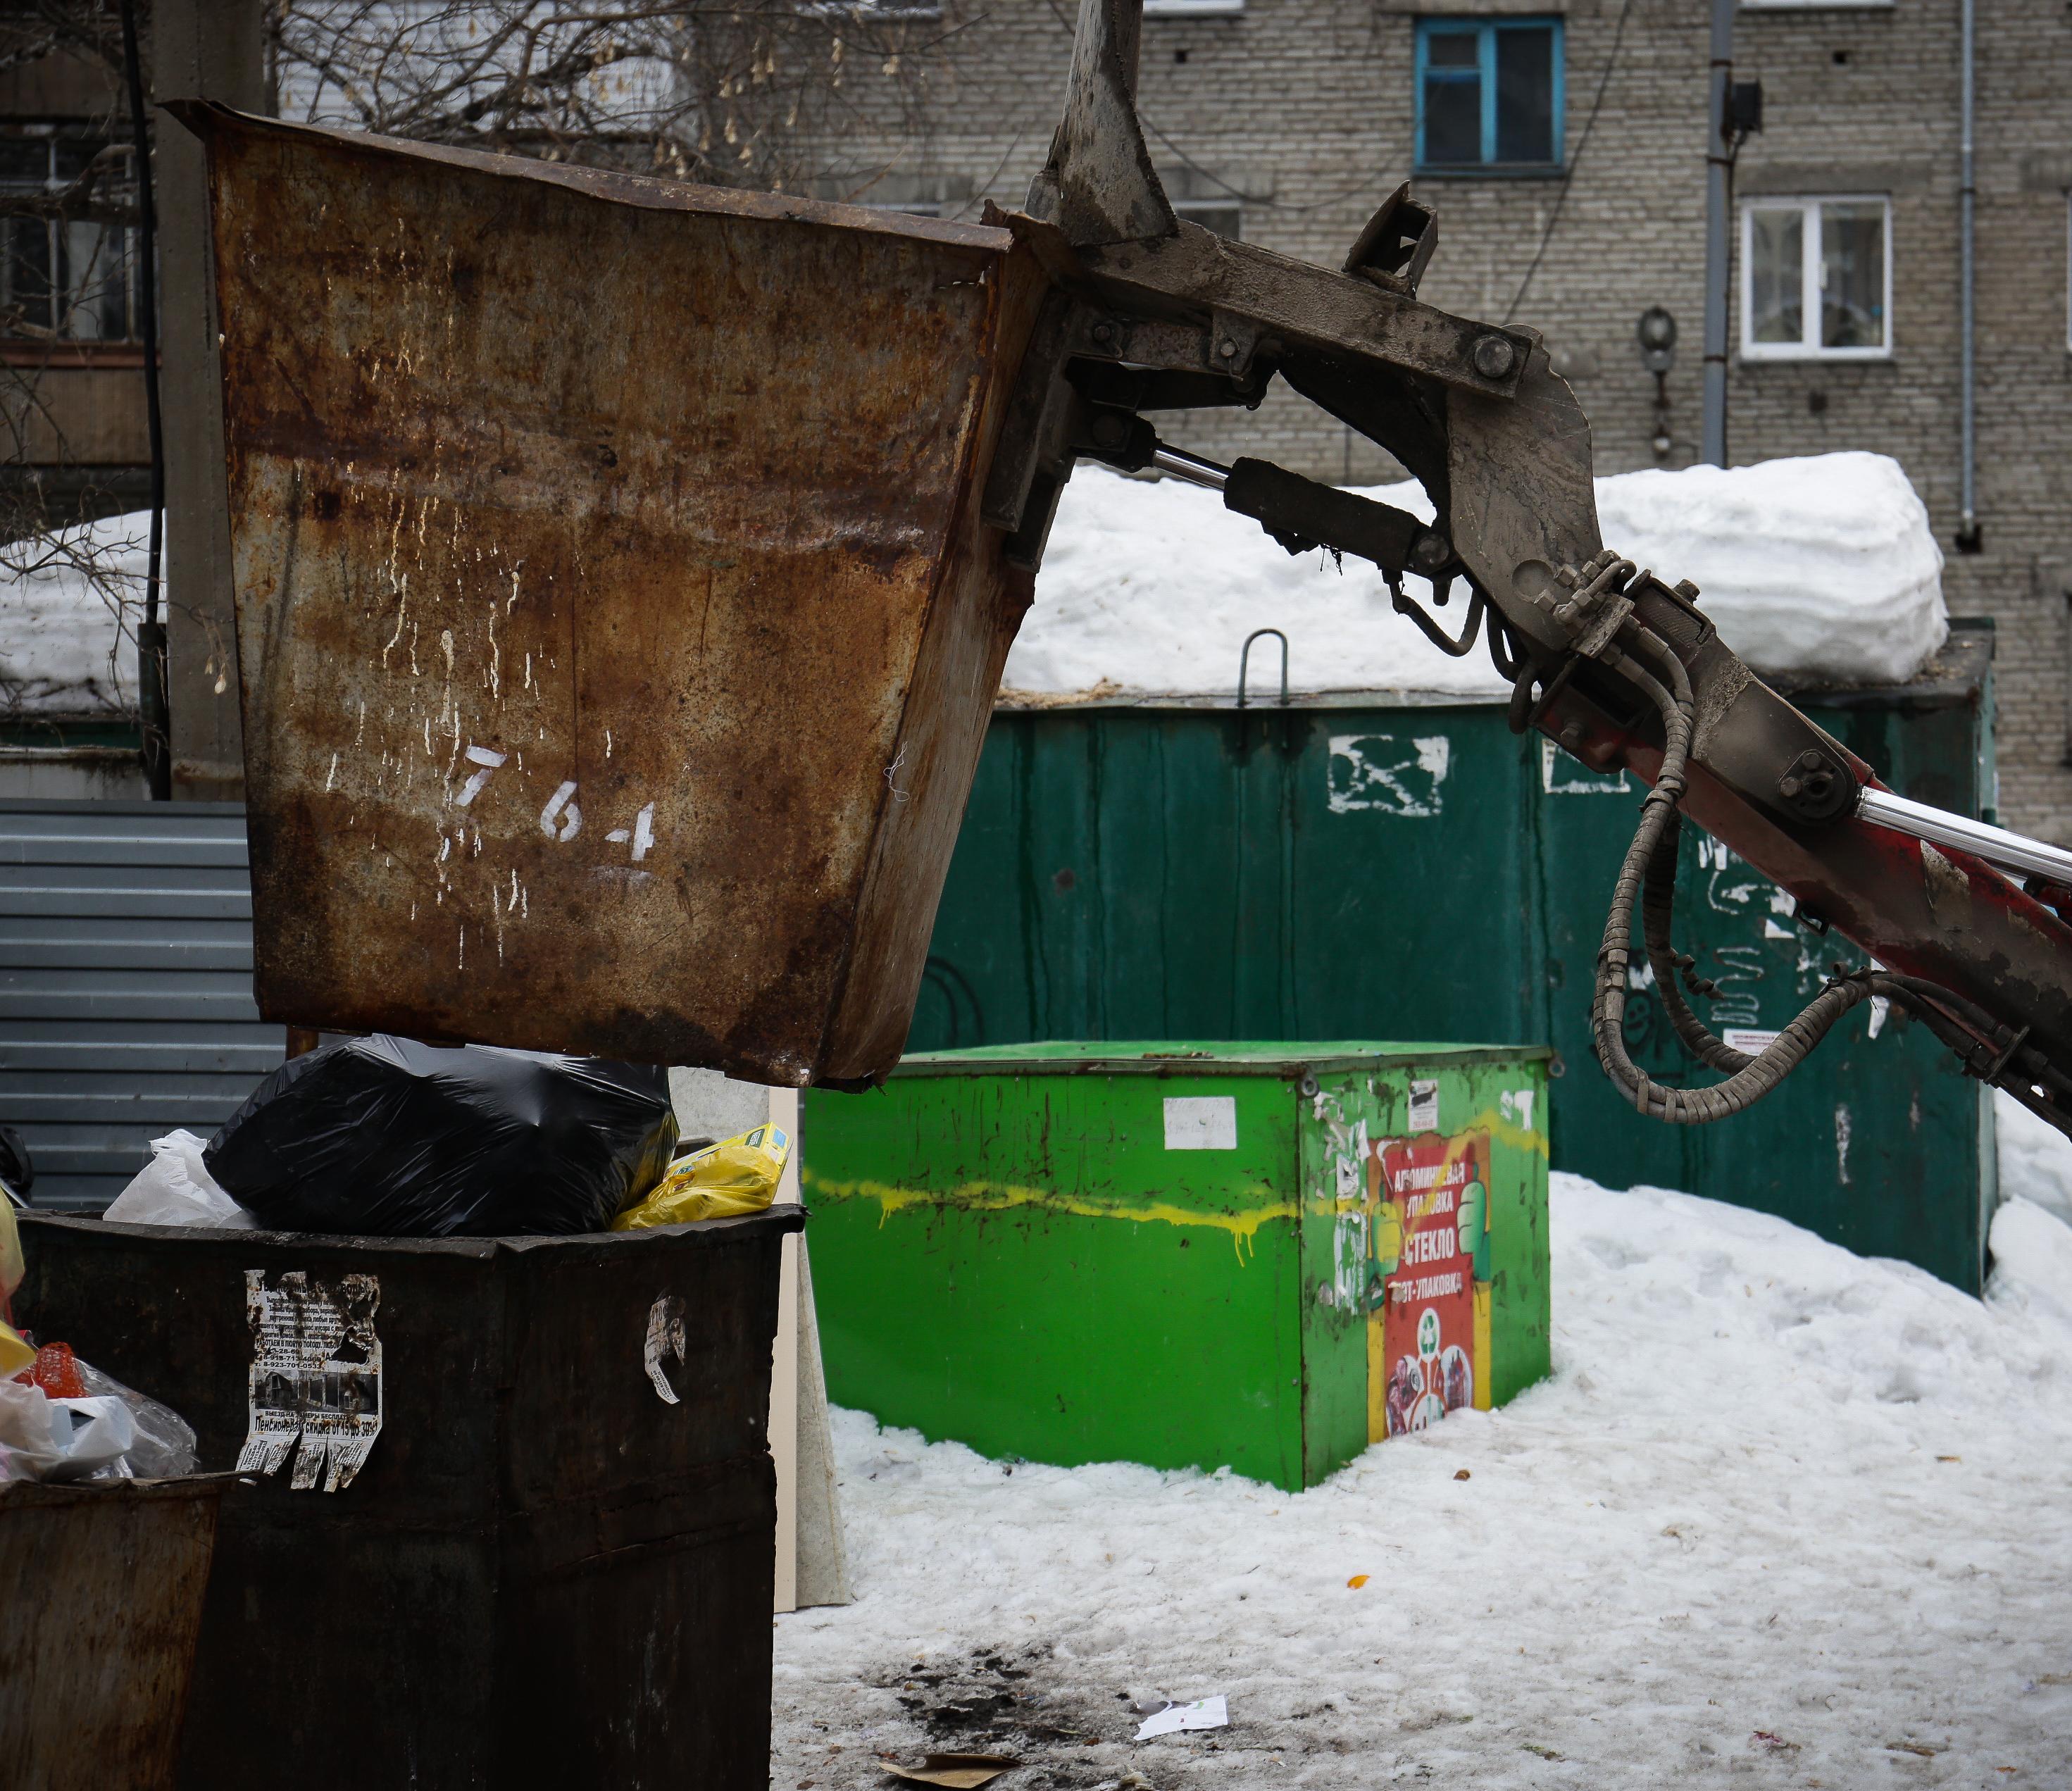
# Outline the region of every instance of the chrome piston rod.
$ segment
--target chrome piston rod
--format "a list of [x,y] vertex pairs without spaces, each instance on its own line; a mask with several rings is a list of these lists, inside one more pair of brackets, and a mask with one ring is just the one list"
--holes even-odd
[[1156,445],[1149,464],[1154,469],[1187,482],[1220,491],[1227,484],[1230,468],[1161,442]]
[[1864,788],[1859,794],[1856,813],[1864,821],[1930,843],[1966,851],[2003,869],[2072,885],[2072,852],[2028,836],[1881,791]]

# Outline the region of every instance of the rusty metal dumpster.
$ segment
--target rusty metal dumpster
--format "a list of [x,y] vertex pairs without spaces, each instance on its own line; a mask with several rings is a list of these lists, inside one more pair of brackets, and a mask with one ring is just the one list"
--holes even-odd
[[31,1214],[22,1220],[29,1269],[15,1307],[44,1336],[92,1337],[96,1366],[167,1401],[195,1427],[204,1467],[246,1469],[224,1502],[181,1753],[179,1783],[198,1791],[435,1785],[442,1790],[540,1785],[766,1791],[776,1486],[766,1438],[781,1237],[804,1223],[794,1209],[645,1233],[551,1239],[407,1240],[142,1227]]
[[150,1482],[68,1485],[16,1482],[0,1486],[0,1773],[8,1785],[43,1791],[162,1791],[171,1786],[182,1715],[195,1651],[219,1504],[229,1477],[207,1476]]
[[898,1059],[1004,655],[1030,592],[980,516],[980,488],[1044,285],[1007,232],[264,121],[194,104],[172,109],[207,139],[221,330],[239,666],[252,847],[257,1002],[268,1020],[711,1066],[777,1083],[869,1081]]

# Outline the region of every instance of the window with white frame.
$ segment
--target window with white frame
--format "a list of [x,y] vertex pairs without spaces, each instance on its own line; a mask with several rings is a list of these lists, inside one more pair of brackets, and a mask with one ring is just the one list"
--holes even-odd
[[1873,359],[1889,356],[1892,264],[1889,200],[1883,195],[1809,197],[1767,196],[1745,201],[1741,212],[1741,352],[1744,359]]

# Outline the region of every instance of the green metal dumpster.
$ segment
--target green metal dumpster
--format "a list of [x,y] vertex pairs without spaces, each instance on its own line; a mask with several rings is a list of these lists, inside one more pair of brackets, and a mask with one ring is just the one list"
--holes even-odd
[[223,1501],[180,1752],[179,1783],[195,1791],[344,1791],[418,1785],[462,1791],[536,1785],[767,1791],[776,1480],[766,1441],[782,1237],[804,1218],[790,1209],[637,1233],[541,1238],[409,1239],[135,1226],[32,1214],[21,1218],[28,1269],[14,1308],[42,1337],[91,1340],[96,1366],[171,1404],[195,1429],[204,1467],[242,1470]]
[[[1996,1196],[1990,1104],[1943,1048],[1901,1014],[1851,1017],[1777,1094],[1737,1119],[1704,1128],[1652,1125],[1624,1107],[1597,1067],[1588,1035],[1591,976],[1616,869],[1638,815],[1638,783],[1595,776],[1543,740],[1511,735],[1501,706],[1456,701],[1420,705],[1374,695],[1311,699],[1284,711],[1143,700],[996,713],[938,916],[911,1047],[919,1051],[1048,1038],[1355,1037],[1383,1029],[1553,1048],[1566,1072],[1552,1133],[1552,1165],[1611,1185],[1673,1186],[1779,1214],[1856,1251],[1907,1259],[1974,1294],[1984,1284],[1986,1229]],[[1959,621],[1938,661],[1907,686],[1793,692],[1794,700],[1905,795],[1992,818],[1992,628]],[[1760,1034],[1783,1026],[1848,947],[1803,930],[1768,882],[1692,828],[1684,830],[1677,937],[1723,992],[1702,1008],[1716,1028]],[[1673,1084],[1711,1079],[1683,1057],[1649,988],[1638,987],[1628,1010],[1629,1050],[1655,1077]]]
[[1068,1464],[1110,1460],[1235,1471],[1291,1489],[1318,1482],[1377,1440],[1424,1427],[1450,1410],[1503,1403],[1548,1370],[1546,1050],[1334,1041],[1331,1043],[1054,1043],[910,1057],[876,1094],[810,1091],[804,1098],[803,1189],[813,1211],[816,1290],[831,1399],[993,1455]]

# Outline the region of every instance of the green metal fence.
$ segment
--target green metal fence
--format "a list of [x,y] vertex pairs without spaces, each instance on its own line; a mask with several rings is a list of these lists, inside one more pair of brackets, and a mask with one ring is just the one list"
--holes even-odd
[[[1780,1214],[1857,1251],[1906,1259],[1971,1292],[1981,1288],[1994,1184],[1990,1107],[1944,1050],[1899,1013],[1850,1017],[1782,1090],[1749,1115],[1709,1128],[1668,1128],[1641,1119],[1617,1100],[1590,1053],[1587,1022],[1593,963],[1617,865],[1637,816],[1638,783],[1593,775],[1541,740],[1510,735],[1500,709],[1483,706],[1298,709],[1076,708],[1001,713],[994,719],[940,910],[912,1050],[1051,1039],[1428,1037],[1553,1046],[1566,1073],[1552,1090],[1552,1165],[1614,1185],[1671,1185]],[[1913,686],[1800,696],[1810,713],[1903,794],[1973,815],[1991,804],[1990,627],[1955,630],[1940,665]],[[1849,947],[1797,925],[1786,898],[1694,828],[1685,831],[1678,941],[1722,987],[1708,1015],[1716,1029],[1781,1029]],[[1671,1082],[1691,1073],[1648,990],[1628,1010],[1636,1061]]]

